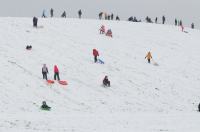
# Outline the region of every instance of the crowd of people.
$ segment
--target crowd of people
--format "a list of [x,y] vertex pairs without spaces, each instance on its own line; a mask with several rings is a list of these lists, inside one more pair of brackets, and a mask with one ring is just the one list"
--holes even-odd
[[[120,20],[119,16],[117,14],[115,18],[113,13],[109,14],[104,12],[100,12],[98,16],[100,20],[104,19],[105,20]],[[100,34],[104,34],[112,38],[113,36],[111,29],[108,28],[106,31],[106,27],[103,25],[99,28]],[[42,73],[43,79],[48,80],[47,74],[49,73],[48,69],[45,63],[42,68]],[[110,87],[111,85],[110,80],[109,80],[107,75],[105,75],[102,81],[102,85],[105,87]],[[59,74],[59,70],[57,66],[58,65],[54,65],[54,80],[60,80]],[[94,64],[98,62],[99,53],[97,49],[93,49]],[[183,32],[184,30],[184,29],[183,25],[182,20],[177,20],[179,19],[175,18],[174,25],[176,26],[180,26],[182,30]],[[156,23],[157,25],[158,21],[158,17],[155,18],[154,22],[152,20],[148,15],[145,19],[147,23]],[[149,51],[145,57],[146,60],[147,58],[147,61],[150,65],[152,58],[153,60],[151,52]],[[133,22],[141,22],[141,20],[139,20],[135,17],[132,16],[128,18],[128,21]],[[35,27],[37,28],[38,19],[37,17],[33,17],[33,27]],[[47,106],[46,102],[44,100],[41,107],[42,108],[46,108],[48,109],[52,107]],[[82,17],[82,9],[78,10],[78,18],[81,19]],[[165,24],[166,22],[166,17],[162,15],[161,24]],[[43,10],[42,16],[43,18],[47,18],[46,10]],[[51,7],[50,12],[50,17],[54,17],[54,11]],[[61,17],[66,18],[66,11],[64,11],[61,15]],[[30,49],[33,47],[27,45],[26,49]],[[191,26],[192,29],[194,29],[194,23],[192,23]],[[200,113],[200,103],[198,106],[198,110]]]
[[[101,21],[102,19],[107,20],[115,20],[120,21],[120,19],[118,15],[116,15],[116,18],[113,13],[109,14],[105,12],[101,12],[98,15],[98,17]],[[146,16],[145,21],[148,23],[156,23],[157,25],[158,21],[158,17],[156,17],[154,21],[148,16]],[[177,20],[179,19],[175,18],[175,26],[179,26],[183,29],[184,26],[183,25],[182,20]],[[134,15],[134,17],[132,16],[127,19],[127,20],[131,22],[142,22],[141,18],[139,21]],[[38,18],[37,17],[33,17],[33,26],[36,27],[37,27]],[[47,11],[44,9],[42,13],[42,18],[46,18],[48,17],[47,15]],[[80,10],[82,9],[78,10],[78,18],[81,19],[82,17],[82,10]],[[50,10],[50,17],[54,17],[54,10],[52,7]],[[166,22],[166,18],[163,14],[162,18],[162,22],[160,23],[165,24]],[[62,18],[66,18],[67,17],[66,15],[66,11],[63,11],[63,13],[61,15]],[[195,28],[194,23],[192,22],[190,27],[193,29]]]

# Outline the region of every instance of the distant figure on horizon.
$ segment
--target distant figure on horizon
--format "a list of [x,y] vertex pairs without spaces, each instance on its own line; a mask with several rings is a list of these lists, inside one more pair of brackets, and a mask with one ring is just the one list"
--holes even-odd
[[114,18],[114,14],[112,12],[111,16],[111,20],[115,19]]
[[99,18],[101,21],[103,13],[104,12],[100,12],[99,14]]
[[37,29],[38,18],[34,16],[33,19],[33,27],[36,27]]
[[119,21],[120,21],[120,19],[117,15],[116,17],[116,20]]
[[78,12],[79,19],[81,19],[82,13],[81,8]]
[[61,16],[61,17],[66,18],[66,12],[64,11]]
[[194,23],[192,23],[191,26],[192,29],[194,29]]
[[31,45],[27,45],[26,48],[27,50],[31,50],[32,48],[32,46]]
[[178,22],[176,18],[175,19],[175,26],[177,26]]
[[109,19],[108,18],[108,16],[106,12],[104,12],[105,20]]
[[166,19],[165,16],[162,16],[162,24],[165,24]]
[[155,21],[156,25],[157,23],[158,18],[156,16]]
[[152,56],[150,50],[145,57],[145,60],[147,57],[148,63],[151,63]]
[[200,113],[200,102],[198,106],[198,110]]
[[46,10],[44,8],[42,15],[43,19],[44,18],[48,17],[46,15]]
[[50,12],[51,17],[55,16],[54,15],[54,11],[51,7]]

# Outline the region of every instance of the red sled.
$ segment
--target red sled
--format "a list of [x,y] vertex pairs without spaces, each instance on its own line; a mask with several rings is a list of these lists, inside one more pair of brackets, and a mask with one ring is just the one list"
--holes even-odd
[[68,85],[67,81],[58,81],[59,84],[64,85]]
[[52,84],[55,82],[52,80],[47,80],[47,83]]

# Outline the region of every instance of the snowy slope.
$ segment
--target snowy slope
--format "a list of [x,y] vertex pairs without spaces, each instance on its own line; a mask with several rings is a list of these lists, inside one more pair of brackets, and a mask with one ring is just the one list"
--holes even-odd
[[[197,111],[197,106],[200,100],[200,62],[199,57],[200,45],[200,31],[196,30],[186,29],[189,33],[180,32],[180,28],[168,25],[157,25],[153,24],[109,21],[49,18],[50,19],[39,19],[39,29],[32,28],[32,18],[0,18],[0,57],[1,63],[0,67],[1,71],[0,82],[0,108],[1,113],[0,122],[0,131],[33,132],[37,131],[42,132],[52,131],[53,132],[119,132],[157,132],[161,131],[176,132],[199,132],[200,115]],[[69,86],[62,86],[57,83],[48,86],[42,78],[41,69],[44,63],[48,65],[49,71],[48,77],[53,79],[53,67],[56,63],[60,71],[60,78],[69,82]],[[105,65],[93,64],[92,48],[97,48],[100,53],[100,58],[105,61]],[[99,34],[99,29],[102,24],[112,29],[114,38],[110,38]],[[148,64],[144,57],[148,51],[151,51],[155,62],[159,64],[159,66]],[[39,110],[42,100],[46,100],[48,105],[52,107],[51,112],[46,112]],[[103,88],[101,85],[102,79],[107,74],[111,82],[111,88]],[[33,49],[29,51],[24,50],[26,45],[32,45]]]

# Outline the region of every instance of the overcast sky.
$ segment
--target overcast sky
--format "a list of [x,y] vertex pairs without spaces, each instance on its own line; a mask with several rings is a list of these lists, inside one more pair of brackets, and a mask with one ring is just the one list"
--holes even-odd
[[65,9],[68,17],[77,17],[77,10],[82,9],[83,17],[88,18],[97,18],[97,16],[100,11],[105,11],[103,12],[118,14],[121,19],[126,19],[130,16],[135,16],[139,19],[145,20],[144,19],[147,15],[154,20],[157,15],[160,21],[163,14],[165,15],[168,23],[174,23],[175,17],[182,20],[184,25],[189,26],[193,21],[196,27],[200,28],[200,0],[0,0],[0,16],[27,17],[37,16],[41,16],[43,9],[47,9],[48,13],[51,6],[54,10],[56,16],[60,16]]

